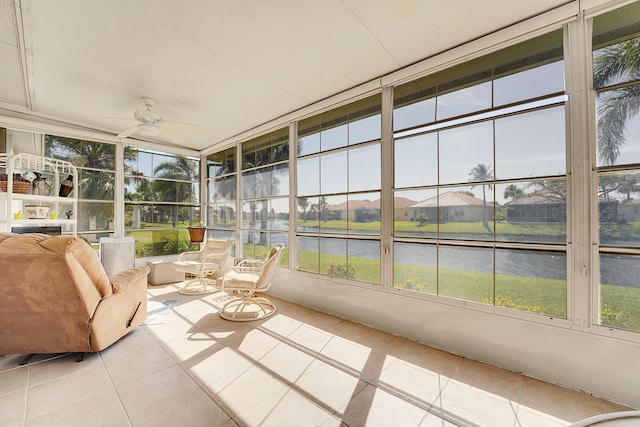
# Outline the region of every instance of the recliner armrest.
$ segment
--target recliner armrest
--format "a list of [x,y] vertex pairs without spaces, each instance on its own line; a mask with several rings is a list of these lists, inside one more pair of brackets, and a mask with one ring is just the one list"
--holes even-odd
[[129,269],[116,274],[110,278],[111,285],[114,293],[118,293],[127,288],[127,287],[143,278],[146,280],[146,276],[150,273],[150,268],[147,266],[142,266]]

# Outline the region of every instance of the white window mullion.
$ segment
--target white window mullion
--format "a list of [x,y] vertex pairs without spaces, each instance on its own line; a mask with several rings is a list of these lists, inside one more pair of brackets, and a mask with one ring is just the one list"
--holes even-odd
[[567,213],[568,307],[568,317],[576,328],[588,328],[591,322],[591,286],[593,275],[591,256],[591,221],[593,217],[590,200],[591,186],[591,156],[589,148],[591,144],[589,96],[588,86],[591,67],[590,54],[589,30],[584,19],[581,15],[579,20],[567,24],[565,34],[565,54],[567,93],[569,97],[567,116],[568,132],[567,146],[568,172],[567,179],[568,197]]
[[393,90],[390,86],[382,90],[381,121],[381,211],[381,234],[380,238],[381,248],[380,256],[381,274],[381,283],[383,287],[393,288],[393,272],[394,268],[393,259],[393,242],[394,208],[393,180],[394,175],[393,162],[393,127],[392,123],[393,107]]

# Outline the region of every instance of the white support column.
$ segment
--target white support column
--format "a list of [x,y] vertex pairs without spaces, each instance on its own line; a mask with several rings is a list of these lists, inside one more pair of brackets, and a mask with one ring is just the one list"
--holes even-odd
[[115,147],[116,162],[115,167],[115,180],[114,197],[115,201],[114,214],[114,235],[116,238],[120,237],[124,237],[125,224],[124,223],[125,216],[124,195],[124,143],[118,143]]
[[298,121],[289,124],[289,201],[289,231],[288,235],[289,259],[289,268],[295,271],[298,265],[296,232],[297,226],[297,204],[296,200],[297,188],[297,169],[298,139],[297,135],[298,131]]
[[393,288],[393,228],[394,206],[393,183],[394,170],[393,167],[393,139],[392,135],[393,131],[392,125],[393,103],[393,88],[387,87],[382,90],[381,123],[381,239],[381,283],[383,287]]

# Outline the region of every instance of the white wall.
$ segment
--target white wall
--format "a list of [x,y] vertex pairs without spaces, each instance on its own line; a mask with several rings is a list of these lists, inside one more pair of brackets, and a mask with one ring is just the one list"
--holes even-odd
[[270,292],[274,296],[414,340],[457,354],[573,389],[582,391],[635,408],[640,408],[640,344],[572,329],[569,322],[561,321],[561,327],[507,316],[413,298],[396,290],[378,290],[342,284],[317,276],[280,268],[276,274]]

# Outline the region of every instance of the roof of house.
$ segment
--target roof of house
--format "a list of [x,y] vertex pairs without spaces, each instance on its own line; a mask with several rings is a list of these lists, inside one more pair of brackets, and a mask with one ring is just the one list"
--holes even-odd
[[[483,206],[485,202],[481,199],[466,194],[461,192],[453,191],[449,191],[414,204],[409,207],[413,208],[436,207],[459,206]],[[493,205],[493,201],[487,200],[486,205]]]

